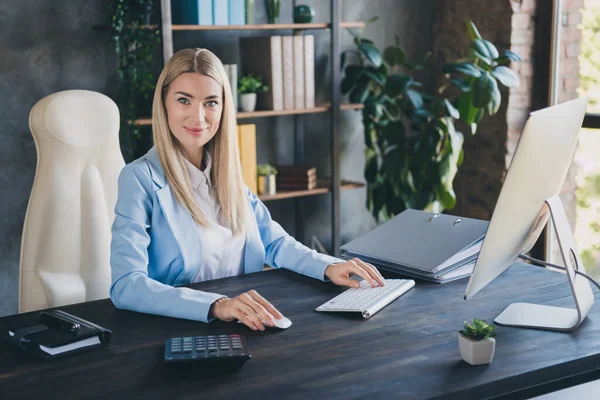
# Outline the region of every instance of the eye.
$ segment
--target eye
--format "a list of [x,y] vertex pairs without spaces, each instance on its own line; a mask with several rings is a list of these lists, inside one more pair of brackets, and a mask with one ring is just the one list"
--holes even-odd
[[216,107],[218,104],[218,102],[213,100],[211,100],[204,103],[209,107]]
[[182,104],[186,105],[190,104],[189,100],[187,98],[183,97],[179,98],[178,97],[177,101]]

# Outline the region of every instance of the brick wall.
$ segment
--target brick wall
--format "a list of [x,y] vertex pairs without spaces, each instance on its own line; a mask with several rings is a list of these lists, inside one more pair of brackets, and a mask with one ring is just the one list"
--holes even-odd
[[[483,37],[496,44],[499,49],[509,48],[522,56],[524,61],[513,65],[521,80],[521,86],[510,90],[502,89],[503,102],[499,112],[493,117],[485,116],[475,136],[465,135],[465,160],[458,173],[454,183],[458,200],[457,205],[451,213],[489,220],[495,206],[507,168],[513,155],[528,114],[531,110],[535,64],[545,60],[535,60],[535,29],[537,2],[551,0],[507,0],[501,1],[473,0],[442,0],[438,13],[438,20],[434,29],[436,40],[433,52],[437,66],[463,56],[469,44],[463,21],[467,18],[473,20]],[[578,26],[581,21],[581,10],[584,0],[564,0],[561,39],[560,82],[559,103],[577,97],[577,89],[580,83],[578,76],[581,32]],[[561,196],[571,224],[575,227],[575,168],[572,167],[567,177]]]
[[[471,136],[467,127],[457,124],[457,128],[465,134],[464,153],[464,160],[454,181],[454,187],[457,197],[457,204],[455,209],[446,211],[459,215],[483,219],[489,219],[499,195],[505,171],[505,159],[508,128],[507,122],[508,90],[501,87],[503,101],[497,114],[491,117],[487,116],[483,119],[476,135]],[[471,43],[467,33],[464,21],[468,19],[472,20],[483,37],[496,45],[500,49],[511,49],[511,31],[513,12],[509,1],[469,0],[441,0],[438,10],[438,17],[434,31],[435,42],[433,52],[434,61],[438,70],[445,62],[452,62],[466,55]],[[523,46],[522,55],[530,59],[530,47]],[[528,93],[526,88],[522,88],[524,97]]]

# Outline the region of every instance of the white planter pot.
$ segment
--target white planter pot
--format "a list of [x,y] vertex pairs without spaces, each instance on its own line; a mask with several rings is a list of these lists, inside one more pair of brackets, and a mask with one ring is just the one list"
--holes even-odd
[[255,93],[245,93],[239,95],[240,100],[241,110],[247,112],[251,112],[255,110],[257,98],[257,94]]
[[276,175],[268,175],[266,176],[258,176],[258,190],[259,194],[263,194],[272,195],[276,194]]
[[492,361],[495,349],[495,338],[487,338],[483,340],[477,341],[472,340],[459,333],[459,347],[462,359],[466,362],[472,365],[477,365],[488,364]]

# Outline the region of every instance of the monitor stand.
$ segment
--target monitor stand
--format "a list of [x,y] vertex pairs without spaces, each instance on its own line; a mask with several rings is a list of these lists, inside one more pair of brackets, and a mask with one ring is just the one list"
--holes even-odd
[[[513,303],[502,312],[495,320],[497,324],[518,327],[558,331],[571,331],[576,329],[585,318],[594,303],[594,296],[588,280],[584,277],[576,274],[575,270],[585,273],[584,265],[581,260],[561,201],[558,195],[554,195],[545,201],[551,216],[566,270],[565,274],[568,280],[575,303],[575,309],[525,303]],[[574,267],[571,263],[571,255],[576,263]]]

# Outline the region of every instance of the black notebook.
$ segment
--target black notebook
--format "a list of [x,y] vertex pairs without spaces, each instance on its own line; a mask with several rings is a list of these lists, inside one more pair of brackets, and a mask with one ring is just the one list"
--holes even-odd
[[51,359],[99,347],[109,343],[112,337],[112,332],[91,322],[60,310],[43,311],[26,315],[16,315],[3,319],[0,334],[2,338],[26,351],[46,359]]

